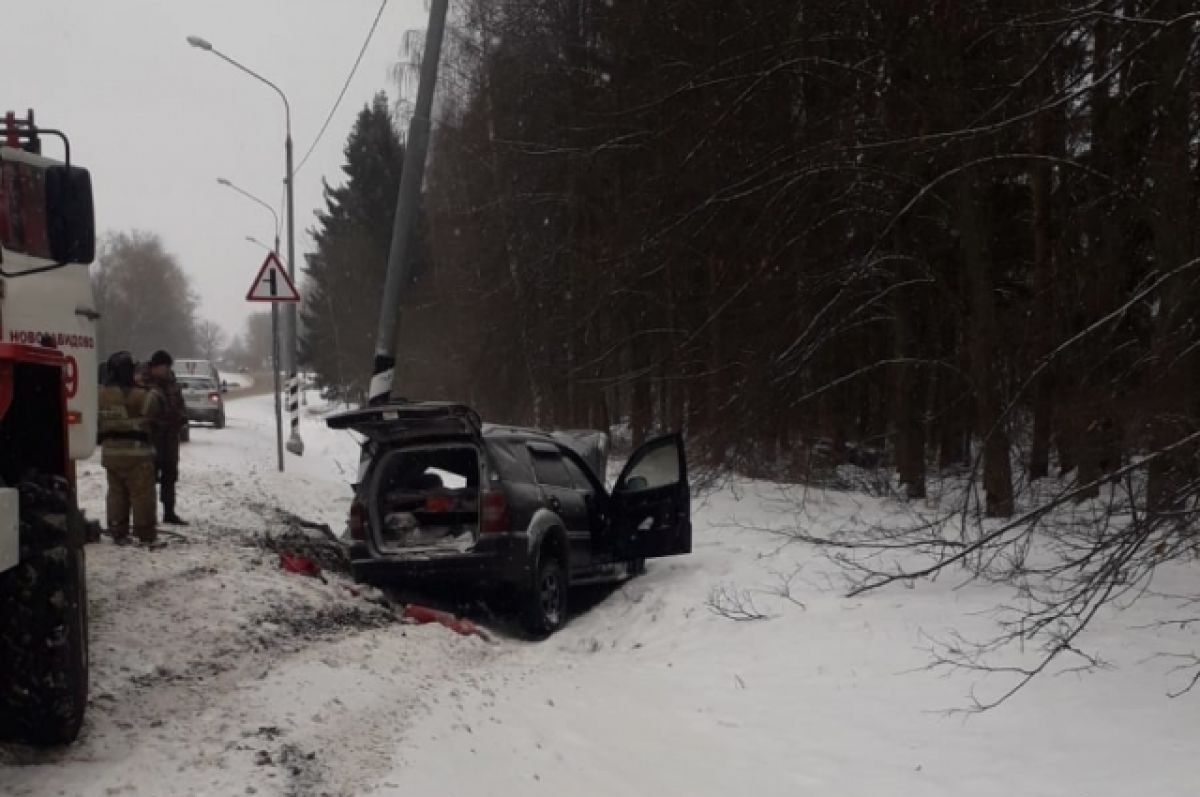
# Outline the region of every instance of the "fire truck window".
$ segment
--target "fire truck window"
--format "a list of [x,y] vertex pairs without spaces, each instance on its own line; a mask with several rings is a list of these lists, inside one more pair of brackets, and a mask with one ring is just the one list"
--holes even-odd
[[14,162],[0,163],[0,242],[6,250],[36,257],[48,258],[50,254],[45,203],[45,176],[41,169]]

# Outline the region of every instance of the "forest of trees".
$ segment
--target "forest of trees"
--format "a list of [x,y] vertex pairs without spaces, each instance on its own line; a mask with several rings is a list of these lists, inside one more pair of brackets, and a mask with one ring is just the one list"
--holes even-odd
[[101,240],[92,274],[92,282],[100,318],[98,324],[98,348],[102,358],[118,350],[129,350],[137,359],[147,358],[156,350],[162,348],[183,357],[196,351],[201,324],[196,315],[197,301],[188,276],[156,234],[136,231],[109,233]]
[[[98,309],[98,349],[102,359],[119,350],[128,350],[138,359],[146,359],[157,349],[165,349],[177,357],[204,357],[214,361],[235,353],[240,361],[255,362],[240,339],[227,349],[227,335],[214,321],[198,318],[197,311],[199,302],[190,277],[157,234],[140,230],[109,232],[101,238],[91,276]],[[258,345],[262,352],[254,366],[262,365],[269,353],[269,325],[266,340]],[[255,323],[248,320],[245,340],[254,340]]]
[[[397,379],[405,396],[468,401],[488,419],[548,426],[627,427],[635,443],[662,429],[684,429],[694,466],[798,480],[821,479],[845,462],[869,466],[898,497],[936,508],[903,529],[844,528],[832,539],[798,528],[797,535],[841,550],[860,590],[931,575],[951,566],[1012,583],[1019,598],[996,639],[942,648],[943,662],[974,668],[999,649],[1039,650],[1033,662],[1008,671],[1030,679],[1060,656],[1084,656],[1075,640],[1101,608],[1146,587],[1156,566],[1196,556],[1200,476],[1200,260],[1200,12],[1192,0],[1011,0],[818,2],[523,0],[460,0],[452,5],[426,189],[424,265],[406,291]],[[896,550],[924,555],[922,565],[888,560]],[[1035,537],[1052,549],[1048,559],[1028,556]]]
[[[932,563],[910,571],[855,562],[861,589],[930,574],[953,564],[1018,584],[1024,603],[1009,642],[1045,637],[1048,660],[1064,652],[1098,609],[1141,585],[1159,564],[1196,555],[1200,494],[1200,33],[1200,13],[1190,0],[1106,0],[823,3],[677,0],[631,4],[576,0],[456,0],[443,58],[422,220],[420,261],[405,288],[397,378],[403,396],[466,401],[494,421],[565,427],[625,427],[635,443],[662,429],[684,430],[695,468],[813,481],[849,462],[886,476],[883,489],[965,519],[954,535],[941,517],[920,516],[881,544],[877,528],[814,541],[873,552],[901,549],[924,553]],[[364,393],[403,150],[383,94],[361,113],[346,146],[346,184],[328,189],[307,268],[304,354],[334,396],[359,401]],[[1034,569],[1027,543],[1053,522],[1056,557]],[[1081,518],[1055,513],[1099,498],[1105,507]],[[397,69],[402,92],[411,88],[413,53]]]
[[247,317],[241,333],[232,337],[222,351],[223,358],[229,363],[237,367],[243,367],[256,372],[262,370],[270,372],[271,364],[273,340],[271,317],[271,312],[256,312]]
[[[546,425],[593,426],[628,421],[637,440],[658,428],[686,428],[694,455],[748,470],[787,467],[804,476],[815,456],[879,458],[895,466],[910,498],[924,496],[929,469],[965,463],[980,450],[988,514],[1011,515],[1016,483],[1071,471],[1086,494],[1130,458],[1186,441],[1197,432],[1197,200],[1200,196],[1197,11],[1189,0],[1102,0],[1098,2],[771,2],[615,4],[590,0],[466,0],[457,4],[443,75],[427,192],[429,268],[408,294],[400,378],[409,394],[464,399],[492,418]],[[1197,449],[1186,444],[1149,461],[1151,504],[1172,506],[1195,486]]]

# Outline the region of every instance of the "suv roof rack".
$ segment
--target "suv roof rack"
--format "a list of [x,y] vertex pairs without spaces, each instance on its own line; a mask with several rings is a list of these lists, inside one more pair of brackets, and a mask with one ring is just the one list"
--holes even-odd
[[479,415],[472,409],[465,405],[451,402],[413,401],[415,402],[397,402],[365,407],[332,415],[326,418],[327,425],[333,429],[342,429],[373,426],[385,426],[395,424],[410,424],[443,420],[465,420],[476,433],[481,433],[483,425]]
[[509,424],[485,423],[482,428],[483,434],[496,435],[506,435],[547,438],[551,437],[548,432],[530,427],[523,427]]

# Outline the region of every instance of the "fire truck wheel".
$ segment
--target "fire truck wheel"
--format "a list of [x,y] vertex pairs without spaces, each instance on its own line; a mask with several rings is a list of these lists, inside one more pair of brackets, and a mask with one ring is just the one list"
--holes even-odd
[[0,738],[42,746],[71,743],[79,733],[87,701],[88,683],[87,614],[84,543],[85,523],[63,479],[38,479],[20,483],[20,564],[0,575]]

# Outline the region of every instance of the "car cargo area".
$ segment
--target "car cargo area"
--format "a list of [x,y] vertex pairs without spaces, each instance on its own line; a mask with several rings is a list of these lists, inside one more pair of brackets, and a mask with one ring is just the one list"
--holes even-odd
[[381,463],[374,493],[375,510],[372,519],[380,552],[391,553],[421,549],[467,550],[474,544],[479,528],[479,486],[481,481],[479,452],[473,445],[457,443],[404,448],[390,452]]

